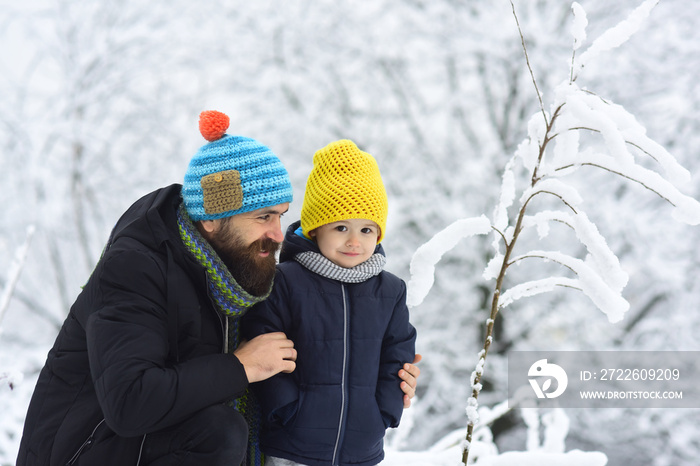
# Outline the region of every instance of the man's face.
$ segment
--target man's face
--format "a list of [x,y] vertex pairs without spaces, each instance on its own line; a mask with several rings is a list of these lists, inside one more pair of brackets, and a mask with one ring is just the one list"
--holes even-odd
[[203,234],[227,266],[235,280],[249,293],[255,296],[262,296],[268,291],[274,277],[276,262],[275,254],[284,238],[281,229],[281,217],[288,210],[289,202],[236,215],[220,220],[202,222]]

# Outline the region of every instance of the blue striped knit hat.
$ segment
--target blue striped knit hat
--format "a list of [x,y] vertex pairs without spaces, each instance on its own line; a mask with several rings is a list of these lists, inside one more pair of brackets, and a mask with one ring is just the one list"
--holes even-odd
[[210,142],[200,148],[191,160],[185,174],[182,192],[185,207],[192,221],[211,220],[230,216],[292,201],[292,187],[287,171],[278,158],[271,150],[254,139],[226,134],[229,124],[228,116],[218,111],[205,111],[200,114],[199,125],[201,134]]

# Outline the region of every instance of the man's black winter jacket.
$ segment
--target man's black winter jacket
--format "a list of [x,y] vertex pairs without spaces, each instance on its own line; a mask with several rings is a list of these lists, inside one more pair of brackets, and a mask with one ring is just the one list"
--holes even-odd
[[181,185],[172,185],[144,196],[128,209],[116,225],[103,255],[88,282],[72,307],[41,372],[26,418],[17,466],[73,464],[70,459],[80,457],[81,464],[118,465],[135,465],[145,435],[179,423],[201,409],[240,395],[248,385],[244,369],[235,356],[223,353],[223,322],[208,295],[205,271],[185,249],[177,229],[176,210],[180,202]]

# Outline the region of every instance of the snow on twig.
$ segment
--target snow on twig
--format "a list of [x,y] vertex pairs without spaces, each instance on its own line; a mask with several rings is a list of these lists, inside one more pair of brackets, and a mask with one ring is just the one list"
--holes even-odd
[[[659,0],[647,0],[634,10],[626,20],[624,20],[614,27],[609,29],[596,39],[592,44],[580,57],[578,61],[578,71],[582,70],[588,63],[594,60],[602,53],[618,47],[629,40],[632,35],[637,32],[650,13],[653,8],[658,4]],[[574,81],[578,74],[574,73]]]
[[[622,320],[624,314],[629,308],[629,304],[621,295],[619,291],[611,287],[609,283],[588,263],[582,260],[557,251],[548,251],[536,250],[514,258],[511,264],[527,258],[538,258],[555,262],[560,264],[574,272],[579,277],[575,281],[575,286],[569,285],[573,288],[579,288],[588,296],[599,309],[607,315],[610,322],[614,323]],[[510,297],[511,302],[519,297],[512,291]]]
[[501,297],[499,307],[503,308],[515,301],[521,298],[533,296],[554,290],[558,287],[566,287],[581,290],[577,280],[564,277],[550,277],[542,279],[530,281],[516,285],[508,289]]
[[0,297],[0,326],[8,307],[14,290],[22,269],[24,265],[31,241],[35,231],[34,226],[28,226],[24,244],[16,251],[14,260],[10,267],[8,274],[8,279],[4,289]]
[[419,247],[413,256],[410,266],[411,278],[407,287],[407,304],[411,307],[419,305],[424,299],[430,290],[434,282],[435,265],[447,251],[451,250],[461,239],[475,235],[486,234],[491,231],[491,224],[487,217],[483,216],[458,220],[436,234],[431,240]]
[[577,206],[583,202],[581,196],[575,188],[566,184],[555,178],[549,178],[541,181],[531,188],[525,190],[520,198],[521,205],[526,206],[530,200],[536,195],[541,193],[553,195],[558,198],[575,213]]
[[571,27],[571,32],[574,39],[573,48],[574,51],[578,50],[586,39],[587,35],[586,28],[588,24],[586,12],[585,11],[578,2],[573,2],[571,7],[573,15],[573,19]]
[[24,374],[17,370],[6,370],[1,372],[0,373],[0,387],[6,385],[12,390],[22,383],[24,379]]
[[621,292],[628,280],[628,275],[622,270],[618,258],[610,249],[605,240],[596,227],[583,212],[573,215],[567,212],[555,211],[543,211],[531,216],[526,216],[523,223],[524,227],[532,225],[537,228],[540,238],[544,238],[548,233],[548,227],[551,222],[559,222],[567,225],[573,229],[580,242],[586,247],[593,266],[614,291]]
[[[590,166],[600,168],[638,183],[668,202],[674,207],[672,215],[675,220],[692,225],[700,225],[700,202],[693,198],[683,194],[670,182],[657,173],[635,164],[625,165],[605,154],[599,153],[587,153],[576,165],[581,166]],[[556,170],[564,170],[572,166],[561,166]]]

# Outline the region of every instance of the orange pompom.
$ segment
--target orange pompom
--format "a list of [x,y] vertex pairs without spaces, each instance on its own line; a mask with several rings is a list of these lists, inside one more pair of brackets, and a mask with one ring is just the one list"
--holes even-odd
[[221,112],[213,110],[209,110],[201,112],[199,120],[199,128],[202,135],[205,139],[211,142],[219,139],[224,136],[229,126],[230,121],[228,116]]

